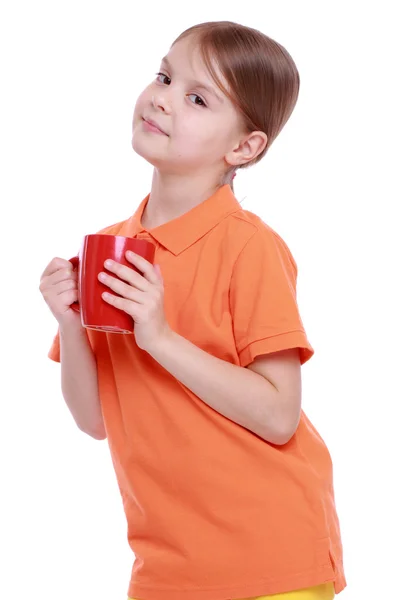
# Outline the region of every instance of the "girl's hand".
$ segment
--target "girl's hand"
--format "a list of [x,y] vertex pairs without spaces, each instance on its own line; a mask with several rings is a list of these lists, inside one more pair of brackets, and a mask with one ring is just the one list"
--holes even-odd
[[110,260],[105,261],[104,265],[108,271],[112,272],[116,277],[103,272],[99,273],[98,278],[104,284],[120,296],[105,292],[101,295],[105,301],[130,315],[135,322],[134,331],[137,345],[142,349],[150,353],[152,348],[171,332],[165,317],[164,308],[164,285],[159,265],[154,266],[141,256],[127,250],[126,255],[127,260],[139,270],[143,275],[139,274],[133,269]]
[[78,300],[77,281],[77,273],[70,262],[64,259],[56,257],[52,259],[45,269],[41,276],[39,289],[50,310],[60,325],[80,324],[80,314],[70,308],[71,304]]

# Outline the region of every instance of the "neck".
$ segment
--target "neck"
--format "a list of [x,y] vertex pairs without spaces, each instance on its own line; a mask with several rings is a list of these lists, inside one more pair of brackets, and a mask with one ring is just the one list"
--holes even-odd
[[161,225],[182,215],[201,203],[212,195],[219,188],[221,184],[215,182],[215,177],[207,177],[203,171],[201,175],[192,174],[185,176],[174,174],[170,174],[160,173],[155,167],[153,174],[150,196],[141,220],[143,227],[150,229]]

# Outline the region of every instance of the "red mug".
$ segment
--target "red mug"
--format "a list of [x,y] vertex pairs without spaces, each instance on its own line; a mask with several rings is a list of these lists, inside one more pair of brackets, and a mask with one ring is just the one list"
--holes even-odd
[[[106,302],[101,296],[104,291],[115,294],[109,287],[100,282],[97,275],[101,272],[107,272],[104,262],[109,258],[119,263],[129,267],[142,274],[135,266],[126,259],[125,254],[128,249],[140,255],[153,265],[155,250],[154,244],[144,239],[136,239],[117,235],[99,234],[91,234],[84,237],[79,255],[69,259],[74,267],[78,269],[78,302],[72,303],[71,308],[81,314],[82,327],[106,332],[123,333],[128,334],[134,331],[134,321],[130,315]],[[109,272],[112,276],[116,277],[115,273]]]

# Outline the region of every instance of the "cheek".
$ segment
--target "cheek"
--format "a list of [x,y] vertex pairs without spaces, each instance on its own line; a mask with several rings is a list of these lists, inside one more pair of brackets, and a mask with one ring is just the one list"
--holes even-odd
[[142,115],[146,106],[148,106],[151,102],[151,94],[148,87],[140,94],[136,101],[135,107],[134,108],[133,119],[136,120],[143,116]]
[[202,144],[206,140],[215,135],[215,125],[210,118],[205,115],[200,114],[200,111],[193,110],[189,110],[185,113],[182,113],[177,119],[177,125],[179,133],[179,139],[187,145],[196,146]]
[[220,149],[223,145],[223,139],[226,132],[222,130],[218,119],[214,119],[206,115],[196,115],[186,119],[180,128],[180,139],[188,149],[189,153],[204,154],[215,153],[219,154]]

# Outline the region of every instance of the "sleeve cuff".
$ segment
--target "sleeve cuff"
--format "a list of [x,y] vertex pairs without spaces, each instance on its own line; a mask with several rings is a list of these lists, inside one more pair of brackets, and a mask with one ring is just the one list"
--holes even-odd
[[49,352],[48,353],[48,358],[56,362],[61,362],[60,359],[60,346],[58,334],[57,334],[54,340]]
[[252,363],[257,356],[293,348],[299,348],[299,353],[301,365],[308,361],[314,354],[314,350],[308,341],[305,332],[301,330],[298,330],[266,338],[264,338],[251,342],[239,352],[239,356],[240,366],[245,367]]

